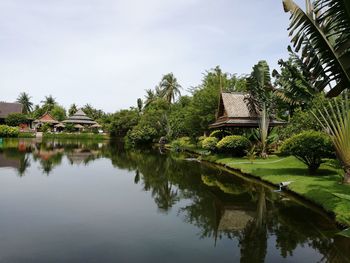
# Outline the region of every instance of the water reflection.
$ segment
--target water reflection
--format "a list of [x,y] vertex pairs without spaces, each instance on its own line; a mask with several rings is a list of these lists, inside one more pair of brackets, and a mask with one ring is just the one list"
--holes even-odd
[[109,159],[112,165],[116,168],[132,172],[133,176],[130,180],[144,191],[149,192],[159,212],[163,215],[169,216],[175,208],[176,216],[197,229],[200,240],[210,239],[213,247],[218,247],[219,243],[230,241],[239,247],[232,246],[232,250],[239,249],[240,262],[252,262],[279,261],[285,258],[291,258],[300,249],[309,249],[320,256],[316,259],[305,259],[304,262],[349,262],[350,252],[350,244],[349,239],[335,235],[338,230],[332,221],[307,207],[295,202],[292,198],[275,193],[261,185],[241,179],[198,163],[185,161],[182,155],[160,154],[153,150],[125,151],[120,144],[114,142],[58,141],[53,140],[49,141],[31,140],[5,140],[0,149],[0,167],[9,167],[17,170],[19,176],[25,176],[28,170],[35,165],[39,166],[39,171],[48,176],[52,173],[55,168],[67,164],[71,166],[86,166],[101,158]]

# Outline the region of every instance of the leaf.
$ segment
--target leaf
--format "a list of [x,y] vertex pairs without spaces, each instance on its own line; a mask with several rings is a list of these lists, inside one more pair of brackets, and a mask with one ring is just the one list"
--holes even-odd
[[336,234],[339,235],[343,236],[349,238],[350,238],[350,228],[348,228]]
[[346,194],[338,193],[334,193],[332,194],[338,197],[338,198],[345,199],[349,201],[350,201],[350,195]]

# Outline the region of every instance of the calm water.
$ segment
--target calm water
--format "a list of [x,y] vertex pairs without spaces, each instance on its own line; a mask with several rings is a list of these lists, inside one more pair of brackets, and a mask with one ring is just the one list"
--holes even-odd
[[78,141],[5,140],[0,146],[0,262],[194,262],[349,262],[350,240],[334,235],[338,231],[331,221],[316,211],[289,197],[275,193],[259,184],[246,181],[200,163],[187,160],[182,156],[161,154],[157,151],[125,151],[117,143],[86,143]]

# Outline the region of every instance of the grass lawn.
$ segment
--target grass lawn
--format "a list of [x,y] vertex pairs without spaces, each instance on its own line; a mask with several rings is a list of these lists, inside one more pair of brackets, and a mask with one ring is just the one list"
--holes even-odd
[[346,199],[337,197],[332,193],[350,194],[350,186],[340,184],[341,180],[340,171],[326,164],[322,164],[316,175],[309,175],[307,166],[294,157],[284,157],[272,156],[267,159],[256,159],[252,161],[245,158],[232,158],[216,155],[210,155],[202,158],[208,161],[224,165],[230,168],[237,169],[244,173],[258,177],[267,182],[277,184],[283,181],[294,181],[287,187],[292,191],[317,204],[324,208],[326,211],[334,213],[336,220],[340,223],[350,226],[350,201]]
[[43,137],[46,138],[55,138],[60,139],[58,138],[65,139],[81,139],[100,140],[104,140],[109,139],[109,136],[104,134],[85,133],[44,133]]

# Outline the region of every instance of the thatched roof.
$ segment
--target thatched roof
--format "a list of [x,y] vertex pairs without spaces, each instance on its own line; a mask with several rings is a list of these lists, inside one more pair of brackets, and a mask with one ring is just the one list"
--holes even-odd
[[219,223],[218,230],[221,231],[228,231],[243,230],[249,221],[253,220],[253,216],[251,212],[250,213],[246,211],[242,210],[231,210],[225,209],[224,213],[223,214]]
[[77,124],[73,126],[76,128],[81,129],[82,129],[85,127],[79,124]]
[[[245,99],[249,95],[246,93],[241,93],[237,92],[233,93],[223,93],[225,92],[221,93],[221,94],[219,110],[219,114],[224,115],[230,118],[248,118],[257,117],[258,115],[254,112],[250,111],[246,102]],[[221,110],[220,106],[222,106]],[[220,110],[222,111],[224,112],[220,112]]]
[[[241,92],[227,93],[224,92],[220,94],[220,99],[217,117],[215,123],[209,125],[210,128],[237,127],[259,127],[259,123],[260,119],[259,113],[250,110],[248,106],[246,98],[248,97],[248,93],[239,93]],[[284,122],[271,119],[269,125],[272,126],[282,125],[286,123]]]
[[9,114],[16,113],[22,113],[23,107],[23,105],[19,103],[18,103],[0,102],[0,118],[6,118]]
[[71,116],[67,119],[62,122],[67,123],[84,124],[88,124],[90,125],[98,123],[96,122],[89,117],[80,109],[75,113],[75,114]]
[[44,123],[57,124],[60,122],[58,121],[54,118],[52,116],[50,113],[46,113],[39,118],[33,121],[35,123]]
[[57,127],[63,128],[66,126],[62,123],[58,123],[60,124],[57,124],[53,127],[59,128]]

